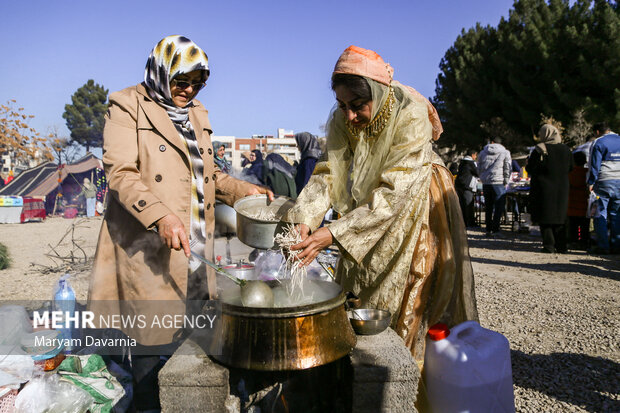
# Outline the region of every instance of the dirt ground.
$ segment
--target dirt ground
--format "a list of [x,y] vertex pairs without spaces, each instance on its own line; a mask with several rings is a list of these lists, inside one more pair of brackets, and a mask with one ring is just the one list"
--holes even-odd
[[102,221],[102,217],[68,219],[62,218],[48,218],[41,222],[31,222],[20,224],[0,224],[0,242],[8,247],[12,265],[8,269],[0,270],[0,300],[50,300],[53,295],[53,288],[59,277],[65,272],[67,264],[72,264],[75,270],[69,272],[73,277],[71,283],[76,293],[76,297],[79,301],[86,300],[88,287],[88,270],[96,249],[97,240]]
[[[50,218],[43,221],[20,224],[0,224],[0,243],[7,245],[12,261],[11,267],[0,271],[0,300],[15,299],[51,299],[53,285],[63,272],[63,264],[70,263],[73,256],[74,274],[73,285],[79,300],[85,299],[88,287],[88,269],[96,248],[97,240],[102,221],[101,217],[72,219]],[[502,238],[488,239],[481,231],[469,230],[470,253],[477,281],[490,277],[513,282],[527,288],[548,288],[551,282],[558,289],[579,287],[565,281],[567,275],[581,274],[590,277],[584,280],[588,285],[604,279],[620,280],[620,256],[590,256],[582,251],[572,251],[568,254],[539,254],[540,244],[538,236],[505,232]],[[232,240],[233,253],[243,247],[236,238]],[[601,294],[616,294],[618,290],[601,289]],[[225,241],[221,239],[216,248],[223,246]],[[86,259],[86,265],[80,265]]]
[[[516,411],[620,411],[620,358],[618,334],[620,330],[620,256],[591,256],[582,251],[572,251],[567,254],[546,254],[539,252],[542,243],[537,235],[504,232],[501,237],[489,238],[481,231],[469,231],[470,252],[474,269],[481,325],[504,334],[511,342]],[[55,282],[63,272],[63,265],[74,256],[73,284],[78,301],[85,301],[87,296],[90,262],[94,253],[102,219],[97,217],[88,219],[49,218],[40,223],[0,224],[0,242],[8,247],[13,263],[11,267],[0,271],[0,300],[50,300]],[[216,254],[223,254],[226,239],[217,239]],[[233,254],[242,252],[243,245],[233,238]]]

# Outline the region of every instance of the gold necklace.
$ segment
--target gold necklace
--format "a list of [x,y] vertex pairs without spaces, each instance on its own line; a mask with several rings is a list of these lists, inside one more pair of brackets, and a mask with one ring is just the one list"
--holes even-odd
[[395,99],[393,87],[389,86],[388,96],[383,106],[380,111],[375,117],[367,126],[359,128],[354,128],[348,120],[345,122],[348,130],[352,137],[359,141],[361,132],[364,132],[365,139],[373,139],[385,128],[394,108]]

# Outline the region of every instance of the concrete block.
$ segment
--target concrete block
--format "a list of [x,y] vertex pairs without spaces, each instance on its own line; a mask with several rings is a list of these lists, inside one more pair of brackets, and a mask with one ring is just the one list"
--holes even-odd
[[357,346],[351,354],[351,363],[353,370],[353,409],[356,413],[373,412],[415,412],[415,404],[420,373],[419,369],[404,342],[392,329],[388,329],[380,334],[372,336],[358,336]]
[[409,382],[388,382],[384,383],[377,382],[373,383],[354,383],[353,390],[352,411],[356,413],[413,413],[417,412],[415,405],[417,389]]
[[204,352],[201,347],[196,344],[191,340],[186,340],[165,365],[159,373],[160,400],[163,412],[226,411],[227,400],[229,393],[229,370],[213,362]]
[[160,401],[163,412],[177,413],[202,412],[227,412],[227,406],[228,391],[227,387],[173,387],[160,385]]

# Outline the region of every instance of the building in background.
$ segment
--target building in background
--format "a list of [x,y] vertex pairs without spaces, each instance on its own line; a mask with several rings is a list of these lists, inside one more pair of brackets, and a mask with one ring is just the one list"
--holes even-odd
[[0,151],[0,173],[3,175],[7,175],[12,170],[16,176],[23,171],[34,167],[46,161],[43,156],[41,150],[37,149],[34,154],[34,156],[30,156],[26,159],[17,159],[13,150],[9,149],[5,149],[4,151]]
[[294,138],[294,131],[292,130],[286,130],[282,128],[278,128],[277,133],[277,137],[278,139],[287,138]]
[[212,136],[212,141],[218,141],[223,143],[226,147],[225,157],[231,162],[233,169],[237,170],[241,170],[241,153],[258,149],[266,155],[270,153],[277,153],[281,155],[292,164],[295,161],[299,161],[300,156],[294,136],[294,131],[280,128],[279,127],[277,137],[270,135],[253,135],[249,138],[242,138],[231,136]]

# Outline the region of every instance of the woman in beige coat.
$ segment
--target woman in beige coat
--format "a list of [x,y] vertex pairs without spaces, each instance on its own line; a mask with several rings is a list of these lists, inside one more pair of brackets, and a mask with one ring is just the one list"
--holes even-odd
[[[104,130],[103,159],[111,197],[101,229],[89,291],[89,308],[97,314],[120,314],[126,317],[139,317],[155,309],[159,315],[183,315],[187,300],[211,299],[216,295],[215,273],[190,256],[190,250],[213,260],[214,206],[216,198],[230,205],[239,198],[249,195],[263,193],[273,196],[268,190],[233,178],[223,173],[215,166],[207,110],[194,98],[204,85],[209,73],[207,55],[196,45],[183,36],[168,36],[158,43],[148,58],[144,82],[112,94]],[[123,332],[137,341],[144,356],[132,356],[135,389],[134,401],[138,410],[158,409],[157,372],[161,365],[157,346],[175,342],[181,330],[137,325],[134,329],[122,328]],[[141,300],[148,300],[153,305],[147,309]]]

